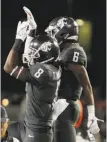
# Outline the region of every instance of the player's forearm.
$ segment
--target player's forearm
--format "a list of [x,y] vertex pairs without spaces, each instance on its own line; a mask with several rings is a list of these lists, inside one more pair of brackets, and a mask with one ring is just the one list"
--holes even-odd
[[15,42],[7,57],[4,67],[5,72],[10,73],[11,73],[14,68],[14,67],[18,65],[18,52],[22,42],[22,41],[18,39],[16,40],[15,41]]
[[94,105],[94,100],[92,87],[89,79],[88,74],[85,68],[83,66],[80,70],[79,74],[78,75],[78,79],[80,83],[83,88],[83,94],[84,94],[86,99],[85,100],[86,105]]
[[88,105],[94,105],[94,100],[92,87],[90,81],[86,70],[84,69],[86,68],[80,69],[80,72],[76,75],[78,80],[79,80],[79,82],[83,89],[83,94],[84,94],[86,99],[85,100],[85,104]]
[[70,67],[70,68],[73,72],[77,79],[79,83],[82,87],[83,88],[83,92],[85,96],[86,100],[85,98],[85,103],[88,105],[94,105],[94,100],[92,88],[88,75],[88,74],[85,68],[83,67],[85,66],[77,65],[72,65],[68,67]]
[[18,57],[16,50],[15,52],[12,48],[11,51],[9,53],[5,63],[4,68],[5,72],[10,73],[11,73],[11,72],[13,69],[17,64],[17,55]]
[[85,87],[83,89],[83,93],[85,96],[85,104],[88,105],[94,105],[94,100],[92,88],[91,86],[85,85]]

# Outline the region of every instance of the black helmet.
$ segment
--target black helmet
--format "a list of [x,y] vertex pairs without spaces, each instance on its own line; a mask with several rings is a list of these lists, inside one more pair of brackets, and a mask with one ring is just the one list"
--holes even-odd
[[29,66],[35,64],[36,62],[45,63],[53,62],[53,61],[57,60],[57,59],[59,55],[59,47],[57,42],[56,39],[54,39],[50,37],[47,35],[39,35],[33,39],[30,44],[29,49],[29,53],[23,54],[23,63],[27,63],[28,65]]
[[50,25],[46,28],[45,32],[48,33],[49,36],[54,37],[58,40],[59,43],[63,41],[65,39],[69,38],[73,39],[73,38],[77,40],[78,38],[78,25],[74,19],[70,17],[58,17],[54,19],[48,24]]

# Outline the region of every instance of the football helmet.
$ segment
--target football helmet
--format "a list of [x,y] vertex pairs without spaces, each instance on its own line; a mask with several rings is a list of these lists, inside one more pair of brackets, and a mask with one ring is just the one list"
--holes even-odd
[[43,63],[47,63],[52,62],[58,59],[59,55],[59,46],[56,40],[57,39],[54,39],[50,37],[47,35],[39,35],[33,39],[30,44],[29,48],[28,53],[24,53],[23,56],[23,63],[27,63],[29,67],[30,66],[33,65],[37,62]]
[[77,40],[78,38],[78,25],[74,19],[70,17],[58,17],[54,19],[49,23],[49,25],[45,30],[46,33],[53,38],[56,38],[58,41],[58,43],[62,42],[63,40],[68,38],[75,39]]

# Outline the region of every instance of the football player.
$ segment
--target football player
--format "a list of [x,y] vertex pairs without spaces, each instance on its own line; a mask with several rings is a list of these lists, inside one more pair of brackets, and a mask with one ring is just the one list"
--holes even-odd
[[98,120],[95,116],[95,110],[93,93],[91,84],[88,75],[86,68],[87,66],[87,58],[86,54],[84,50],[79,44],[78,39],[78,35],[79,31],[78,26],[76,22],[73,18],[69,17],[59,17],[52,20],[49,25],[45,31],[51,37],[57,39],[58,42],[60,46],[60,50],[61,52],[60,57],[60,61],[62,65],[62,71],[61,84],[59,94],[59,98],[64,98],[69,102],[69,106],[66,109],[58,118],[56,122],[55,129],[55,142],[66,142],[64,141],[71,142],[76,142],[76,136],[75,127],[74,127],[77,120],[78,120],[80,108],[78,104],[78,100],[79,100],[82,93],[82,90],[85,97],[85,102],[84,109],[87,111],[84,114],[83,126],[86,131],[88,138],[90,141],[94,141],[94,139],[93,134],[97,134],[100,130],[98,126],[97,121]]
[[58,93],[58,87],[60,83],[61,72],[61,68],[57,65],[53,63],[58,60],[59,53],[59,48],[58,44],[55,39],[52,38],[46,35],[39,35],[32,40],[29,46],[29,51],[26,55],[26,57],[24,53],[23,60],[23,62],[26,62],[28,66],[27,68],[23,66],[19,66],[18,62],[19,60],[18,54],[20,50],[21,46],[25,39],[28,33],[28,25],[29,25],[28,21],[24,22],[19,21],[17,28],[16,37],[14,44],[7,57],[4,67],[5,72],[18,79],[22,81],[26,82],[26,106],[25,119],[24,124],[26,133],[23,142],[36,142],[34,141],[43,142],[51,142],[52,140],[52,131],[53,117],[53,113],[54,103]]
[[[76,140],[76,133],[75,131],[76,123],[79,122],[78,119],[81,120],[81,118],[79,118],[81,110],[81,104],[79,100],[83,89],[83,92],[86,98],[85,102],[86,104],[85,108],[87,112],[87,114],[84,118],[84,126],[87,134],[90,141],[92,140],[93,141],[94,139],[93,134],[95,134],[99,132],[99,128],[97,122],[98,119],[95,116],[94,99],[92,89],[92,87],[89,80],[88,74],[86,70],[87,62],[87,58],[83,48],[79,46],[78,39],[78,26],[74,19],[69,17],[58,17],[51,21],[48,27],[45,31],[51,37],[57,39],[58,42],[60,46],[61,53],[60,58],[60,62],[62,66],[63,71],[62,72],[61,85],[59,93],[59,98],[63,98],[67,100],[68,103],[69,101],[69,105],[63,113],[59,116],[55,126],[55,141],[57,142],[62,141],[60,142],[66,141],[71,142],[71,141],[75,142]],[[24,9],[30,22],[31,28],[32,26],[30,37],[27,38],[25,49],[24,53],[28,52],[27,45],[29,45],[31,39],[35,36],[36,28],[33,28],[36,23],[35,22],[32,14],[28,8],[24,7]],[[79,123],[78,127],[81,124]]]

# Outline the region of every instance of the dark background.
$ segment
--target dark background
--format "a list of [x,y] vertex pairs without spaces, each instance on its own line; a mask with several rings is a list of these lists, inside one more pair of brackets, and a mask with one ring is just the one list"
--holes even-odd
[[38,32],[42,32],[46,27],[47,26],[49,21],[58,16],[70,16],[74,18],[83,18],[92,22],[93,26],[92,35],[92,40],[90,54],[91,52],[92,59],[88,64],[88,71],[91,82],[93,87],[99,87],[100,89],[100,97],[104,99],[106,95],[105,87],[106,85],[106,0],[53,0],[6,0],[2,0],[1,13],[2,17],[1,18],[1,46],[1,81],[2,85],[1,88],[2,92],[6,91],[7,92],[23,92],[24,90],[24,84],[21,82],[16,80],[5,73],[2,68],[6,59],[6,57],[14,42],[17,23],[20,19],[22,19],[26,16],[22,8],[23,6],[27,6],[32,12],[35,18],[38,25]]

